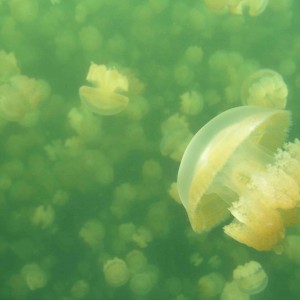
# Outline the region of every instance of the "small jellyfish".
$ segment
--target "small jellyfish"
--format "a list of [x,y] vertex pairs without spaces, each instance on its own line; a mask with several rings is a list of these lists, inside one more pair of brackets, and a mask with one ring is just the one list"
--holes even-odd
[[192,115],[192,116],[200,114],[203,109],[204,102],[203,97],[201,94],[193,90],[180,95],[181,102],[181,106],[180,109],[182,113],[188,115]]
[[281,75],[273,70],[267,69],[261,69],[248,77],[243,83],[241,89],[241,96],[242,100],[245,105],[251,105],[274,108],[283,109],[286,107],[288,92],[287,87]]
[[7,81],[10,77],[20,74],[20,70],[17,64],[17,61],[15,56],[14,53],[6,53],[5,51],[1,50],[0,51],[0,67],[1,65],[0,72],[0,83],[3,83]]
[[27,264],[22,268],[21,273],[29,289],[32,291],[42,288],[46,285],[48,281],[48,277],[46,273],[39,265],[35,263],[30,263],[32,264]]
[[10,78],[7,82],[0,85],[0,115],[4,120],[19,122],[24,125],[33,123],[39,102],[43,100],[49,93],[49,87],[47,83],[41,80],[37,80],[21,75],[17,75]]
[[128,281],[130,277],[130,272],[128,267],[125,261],[119,258],[114,258],[112,259],[107,261],[104,265],[103,270],[106,282],[112,287],[117,288],[115,287],[120,287],[126,284]]
[[269,0],[229,0],[228,3],[228,7],[230,12],[234,14],[242,15],[246,10],[250,16],[256,16],[262,13],[266,8],[268,4]]
[[297,219],[296,209],[299,204],[299,177],[300,167],[290,168],[293,160],[300,160],[300,142],[289,143],[283,150],[278,150],[283,144],[287,134],[287,130],[291,122],[289,112],[284,110],[249,106],[244,106],[231,109],[219,115],[199,130],[188,145],[181,162],[178,174],[178,189],[181,201],[186,209],[193,229],[199,233],[209,230],[220,223],[231,213],[234,217],[232,223],[224,227],[225,233],[238,241],[258,250],[270,250],[283,239],[285,232],[285,227],[293,225]]
[[139,272],[133,274],[130,280],[129,285],[130,289],[133,293],[134,294],[138,296],[142,296],[146,295],[152,290],[155,285],[157,281],[158,273],[159,273],[157,268],[152,266],[148,266],[143,270]]
[[161,126],[161,130],[163,135],[160,145],[160,151],[163,156],[168,156],[172,159],[176,161],[180,161],[187,145],[192,137],[192,135],[188,127],[188,123],[186,121],[184,117],[181,117],[177,114],[173,114],[175,115],[170,116],[167,120],[163,122]]
[[127,107],[129,100],[127,96],[125,95],[128,91],[128,80],[125,76],[120,73],[115,69],[110,69],[103,65],[98,65],[91,63],[86,80],[91,83],[93,87],[85,86],[80,86],[79,93],[81,101],[93,112],[100,115],[113,115],[119,113]]
[[266,287],[268,283],[268,277],[262,267],[258,262],[254,261],[251,261],[243,265],[238,266],[233,272],[233,278],[236,283],[241,290],[242,291],[247,294],[252,295],[257,294],[263,291]]
[[240,289],[235,281],[231,281],[233,282],[228,282],[226,283],[221,295],[220,299],[223,300],[250,300],[250,296],[242,291]]
[[102,245],[105,234],[105,229],[102,223],[99,221],[95,219],[89,219],[83,226],[80,230],[79,233],[80,238],[90,247],[93,249],[97,249],[98,247]]
[[209,10],[210,10],[217,13],[225,13],[227,11],[228,1],[230,0],[205,0],[205,3]]
[[217,297],[222,291],[224,287],[225,283],[225,281],[222,275],[218,273],[213,272],[203,276],[198,280],[198,284],[199,292],[201,299],[209,299]]

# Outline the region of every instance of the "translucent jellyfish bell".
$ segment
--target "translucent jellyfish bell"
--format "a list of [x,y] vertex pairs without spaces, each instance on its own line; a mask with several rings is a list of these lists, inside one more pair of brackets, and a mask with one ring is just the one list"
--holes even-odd
[[233,278],[234,280],[237,284],[240,289],[245,293],[251,295],[257,294],[263,291],[266,287],[268,283],[268,277],[261,265],[257,262],[255,261],[251,261],[243,265],[239,265],[233,272]]
[[262,13],[266,8],[268,4],[269,0],[229,0],[228,3],[229,9],[231,13],[241,15],[246,11],[247,11],[250,16],[256,16]]
[[[285,226],[294,222],[293,210],[299,205],[299,186],[300,182],[296,182],[295,178],[300,170],[290,172],[283,166],[290,164],[285,162],[285,157],[276,161],[275,152],[284,142],[290,122],[290,115],[288,111],[259,107],[245,106],[231,109],[219,115],[198,131],[189,144],[183,156],[178,173],[178,189],[181,200],[187,212],[193,229],[199,233],[209,230],[221,222],[231,213],[235,218],[232,223],[224,228],[225,232],[233,238],[258,250],[269,250],[283,238]],[[300,152],[300,144],[295,146]]]
[[286,105],[288,93],[288,89],[281,75],[278,73],[270,69],[261,69],[248,77],[243,83],[241,89],[241,96],[242,100],[245,105],[255,105],[265,107],[284,109]]
[[92,62],[86,79],[92,84],[92,87],[86,86],[80,87],[79,92],[80,97],[82,102],[93,112],[100,115],[113,115],[118,113],[125,109],[128,104],[129,100],[125,93],[128,92],[128,82],[127,77],[121,74],[115,69],[109,69],[104,65],[97,65]]

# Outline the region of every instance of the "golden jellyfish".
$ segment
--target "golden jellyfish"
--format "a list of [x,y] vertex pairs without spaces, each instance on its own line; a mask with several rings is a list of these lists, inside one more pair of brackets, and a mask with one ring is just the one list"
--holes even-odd
[[184,152],[184,150],[192,137],[192,135],[189,129],[186,119],[178,114],[173,114],[175,115],[170,116],[167,120],[163,122],[161,126],[161,130],[163,135],[160,145],[160,151],[163,156],[168,156],[172,159],[176,161],[180,161]]
[[221,295],[220,299],[223,300],[250,300],[250,298],[249,294],[242,292],[236,283],[235,281],[231,281],[233,282],[228,282],[226,283]]
[[17,61],[15,56],[14,53],[6,53],[5,51],[1,50],[0,51],[0,67],[1,65],[0,72],[0,82],[2,83],[7,81],[11,77],[20,74],[20,70],[17,64]]
[[287,98],[288,94],[288,89],[286,84],[280,74],[270,69],[262,69],[250,75],[243,83],[241,89],[241,96],[242,100],[245,105],[252,105],[266,107],[282,109],[286,107]]
[[257,294],[263,291],[266,287],[268,283],[268,277],[266,273],[262,267],[259,262],[253,261],[251,261],[243,265],[239,265],[233,272],[233,278],[234,280],[237,284],[241,291],[242,291],[247,294],[252,295]]
[[33,124],[36,120],[37,108],[38,104],[46,97],[48,96],[50,90],[48,84],[41,80],[37,80],[21,75],[17,75],[12,77],[6,82],[0,85],[0,116],[4,119],[8,121],[13,121],[18,122],[25,125],[29,125]]
[[125,285],[128,281],[130,277],[130,272],[127,265],[125,261],[119,258],[116,257],[112,259],[107,261],[104,265],[103,270],[106,282],[112,287],[116,288]]
[[247,11],[250,16],[256,16],[262,13],[266,8],[268,4],[269,0],[229,0],[228,3],[228,8],[231,13],[241,15],[246,11]]
[[227,7],[228,3],[229,0],[205,0],[205,3],[209,10],[210,10],[217,13],[223,13],[227,11]]
[[251,106],[244,106],[227,110],[213,119],[198,131],[185,150],[179,169],[177,182],[180,198],[187,212],[192,228],[199,233],[210,230],[224,220],[231,214],[234,218],[231,224],[224,227],[225,233],[240,242],[258,250],[270,250],[283,239],[285,232],[285,227],[293,225],[298,220],[297,209],[299,205],[299,190],[300,182],[299,177],[300,167],[294,161],[300,162],[300,142],[289,143],[282,150],[277,150],[283,144],[287,134],[287,130],[291,122],[289,111]]
[[92,62],[88,72],[87,81],[91,83],[92,86],[80,86],[79,93],[81,101],[93,112],[100,115],[113,115],[119,113],[127,107],[129,100],[126,94],[128,91],[128,80],[125,76],[120,73],[115,69],[110,69],[103,65],[98,65]]
[[32,263],[31,264],[27,264],[22,268],[21,273],[21,274],[25,281],[29,289],[32,291],[42,288],[46,286],[48,281],[48,276],[44,270],[37,264],[36,263]]

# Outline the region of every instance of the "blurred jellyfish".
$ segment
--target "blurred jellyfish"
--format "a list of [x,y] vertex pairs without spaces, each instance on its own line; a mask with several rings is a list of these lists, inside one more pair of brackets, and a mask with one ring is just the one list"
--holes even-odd
[[187,145],[192,137],[192,134],[189,129],[186,121],[184,117],[181,117],[177,114],[173,114],[175,115],[170,116],[166,121],[162,123],[161,128],[163,135],[160,145],[160,150],[162,155],[167,156],[176,161],[180,161]]
[[44,287],[47,283],[48,279],[48,277],[46,273],[38,264],[33,263],[31,264],[27,264],[22,268],[21,273],[29,289],[33,291]]
[[18,67],[15,55],[13,54],[15,53],[6,53],[5,51],[1,50],[0,51],[0,83],[3,83],[7,81],[10,77],[20,74],[20,70]]
[[296,235],[288,235],[286,238],[284,245],[284,252],[287,256],[290,259],[297,264],[300,265],[300,236]]
[[17,75],[10,78],[9,81],[0,85],[0,116],[5,120],[18,122],[24,125],[31,125],[36,122],[36,117],[38,112],[37,107],[41,100],[43,100],[49,93],[49,88],[48,84],[43,81],[39,80],[32,79],[22,75]]
[[79,94],[82,102],[93,112],[100,115],[113,115],[119,113],[127,107],[129,100],[127,96],[125,95],[128,91],[128,80],[125,76],[120,73],[115,69],[110,69],[103,65],[97,65],[93,63],[91,63],[86,80],[91,83],[93,87],[85,86],[81,86],[79,90]]
[[158,272],[157,268],[151,266],[140,272],[134,273],[131,278],[129,284],[129,286],[131,290],[135,295],[142,296],[147,294],[152,290],[156,283],[157,282]]
[[266,287],[268,283],[268,277],[262,267],[258,262],[254,261],[251,261],[243,265],[238,266],[233,272],[233,278],[236,283],[241,290],[242,291],[247,294],[252,295],[257,294],[264,290]]
[[104,265],[103,270],[106,282],[112,287],[116,288],[125,285],[128,281],[130,276],[130,272],[126,263],[124,260],[116,257],[112,259],[107,261]]
[[76,299],[82,299],[86,298],[87,294],[89,293],[90,287],[88,283],[84,280],[77,280],[72,286],[70,292],[73,298],[74,297]]
[[180,109],[183,114],[190,115],[198,115],[203,110],[203,106],[204,102],[203,98],[201,94],[193,90],[180,95],[181,102],[181,106]]
[[222,275],[218,273],[213,272],[208,274],[201,277],[198,282],[199,291],[201,296],[201,298],[208,299],[213,298],[220,294],[222,291],[224,287],[225,281]]
[[221,300],[250,300],[250,296],[242,291],[240,289],[234,280],[233,282],[228,282],[226,283],[221,295]]
[[105,229],[103,225],[100,221],[93,219],[89,219],[83,226],[80,230],[79,235],[87,245],[93,249],[97,248],[98,247],[102,244],[103,239],[105,235]]
[[283,109],[286,107],[288,92],[287,87],[281,75],[273,70],[267,69],[261,69],[248,77],[243,83],[241,89],[241,96],[242,100],[245,105],[251,105],[274,108]]
[[256,16],[262,13],[266,8],[268,4],[269,0],[229,0],[228,3],[228,7],[230,12],[234,14],[242,15],[246,10],[250,16]]
[[55,217],[55,212],[52,206],[50,205],[41,205],[37,207],[36,207],[31,218],[32,223],[35,225],[40,227],[44,229],[47,228],[53,224]]

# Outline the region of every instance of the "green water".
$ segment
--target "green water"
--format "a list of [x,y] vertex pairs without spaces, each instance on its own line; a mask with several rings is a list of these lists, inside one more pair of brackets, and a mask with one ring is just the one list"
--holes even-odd
[[[200,0],[0,0],[0,233],[0,300],[96,299],[168,299],[173,300],[220,299],[225,282],[231,282],[233,270],[239,265],[254,260],[260,263],[269,278],[267,288],[250,299],[297,299],[300,291],[300,263],[299,224],[286,230],[286,235],[295,238],[294,255],[287,251],[285,239],[280,244],[282,255],[271,251],[257,251],[226,236],[221,225],[209,232],[198,235],[192,231],[185,209],[170,196],[170,185],[176,181],[181,157],[192,135],[216,115],[230,108],[242,105],[241,88],[245,79],[259,69],[273,69],[281,75],[288,88],[287,109],[292,111],[292,124],[288,134],[290,140],[300,136],[300,109],[297,95],[300,91],[299,59],[300,45],[300,6],[297,0],[270,0],[265,10],[257,16],[249,16],[246,7],[243,15],[237,15],[228,11],[213,12]],[[128,79],[130,90],[121,92],[129,98],[129,104],[120,113],[109,116],[95,115],[85,107],[79,96],[79,87],[89,84],[86,79],[91,62],[116,70]],[[182,95],[192,90],[197,97],[196,106],[188,109],[183,104]]]

